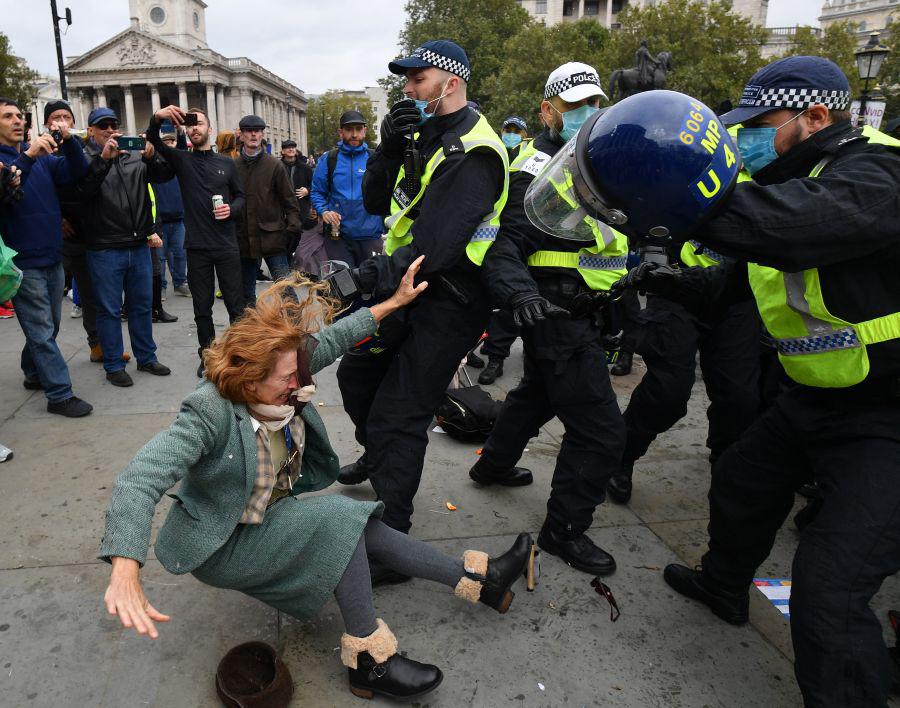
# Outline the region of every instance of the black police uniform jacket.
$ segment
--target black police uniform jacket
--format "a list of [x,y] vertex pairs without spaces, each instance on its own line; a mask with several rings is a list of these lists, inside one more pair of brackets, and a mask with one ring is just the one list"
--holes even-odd
[[[710,221],[695,238],[719,252],[741,260],[736,265],[692,270],[694,300],[705,298],[726,302],[744,296],[749,289],[746,265],[748,261],[790,273],[817,267],[825,300],[832,314],[851,323],[900,312],[900,150],[869,142],[845,121],[819,131],[755,174],[754,181],[738,183],[723,212]],[[900,375],[900,340],[867,346],[871,373],[858,387],[896,386]],[[815,179],[808,175],[825,155],[833,158]]]
[[[530,255],[541,250],[575,252],[592,244],[553,237],[535,227],[527,217],[524,207],[524,196],[535,176],[520,170],[511,176],[508,201],[501,215],[500,231],[494,244],[487,253],[482,268],[483,279],[497,307],[511,309],[509,302],[514,296],[538,292],[549,301],[563,308],[570,306],[572,290],[588,291],[587,287],[580,275],[572,269],[547,267],[529,268],[526,261]],[[548,319],[522,329],[521,335],[527,352],[540,359],[566,360],[574,353],[599,340],[602,332],[598,323],[591,319],[553,320]],[[564,143],[560,137],[546,129],[534,139],[534,148],[552,157],[560,150]]]

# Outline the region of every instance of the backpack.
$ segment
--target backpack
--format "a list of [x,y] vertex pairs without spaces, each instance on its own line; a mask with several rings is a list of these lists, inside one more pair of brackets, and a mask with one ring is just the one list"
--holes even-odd
[[[339,148],[333,148],[327,152],[327,183],[329,196],[331,195],[333,188],[333,177],[336,167],[339,152]],[[371,148],[367,148],[368,155],[370,158],[375,151]]]
[[484,442],[488,437],[499,414],[502,402],[494,400],[489,393],[477,385],[446,390],[444,400],[438,408],[435,415],[438,423],[446,433],[455,439],[466,442]]
[[22,281],[23,275],[22,271],[14,264],[13,258],[18,255],[16,251],[6,245],[0,236],[0,303],[10,300],[18,291]]

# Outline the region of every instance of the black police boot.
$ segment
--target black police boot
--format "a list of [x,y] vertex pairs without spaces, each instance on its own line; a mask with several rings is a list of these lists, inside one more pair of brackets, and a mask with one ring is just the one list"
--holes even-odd
[[488,486],[494,484],[513,487],[530,485],[533,481],[533,476],[531,471],[523,467],[499,468],[493,466],[482,456],[469,471],[469,475],[472,480],[481,485]]
[[404,575],[381,563],[371,556],[368,557],[372,588],[380,586],[400,584],[411,580],[410,576]]
[[632,496],[633,484],[632,480],[633,474],[632,465],[623,466],[619,471],[611,476],[607,483],[606,489],[610,500],[618,504],[627,504]]
[[465,576],[461,578],[454,591],[457,596],[470,602],[482,602],[502,614],[506,614],[514,597],[511,587],[523,572],[529,559],[532,543],[530,533],[520,533],[509,551],[491,560],[485,552],[469,550],[464,553],[463,558]]
[[466,365],[472,368],[480,369],[484,368],[485,364],[484,360],[472,351],[468,353],[466,360]]
[[503,375],[503,359],[493,358],[489,358],[487,365],[478,377],[478,383],[485,385],[493,384],[497,379]]
[[546,552],[559,557],[572,567],[583,572],[594,575],[608,575],[616,571],[616,562],[611,555],[599,547],[588,537],[583,533],[566,532],[555,529],[548,518],[543,524],[538,538],[537,545]]
[[747,623],[749,619],[749,591],[735,592],[717,586],[699,569],[694,569],[681,564],[669,564],[664,571],[664,579],[668,585],[680,594],[703,603],[717,616],[730,624],[739,625]]
[[341,467],[337,479],[338,482],[344,485],[358,485],[368,479],[368,469],[363,455],[355,462]]
[[624,376],[631,373],[633,364],[633,354],[625,351],[620,351],[618,359],[614,365],[610,368],[610,373],[615,376]]

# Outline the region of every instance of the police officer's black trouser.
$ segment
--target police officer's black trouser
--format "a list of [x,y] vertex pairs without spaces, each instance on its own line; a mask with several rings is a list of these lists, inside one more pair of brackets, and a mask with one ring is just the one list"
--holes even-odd
[[841,390],[814,390],[799,386],[782,393],[772,406],[714,463],[710,496],[709,550],[703,558],[703,571],[716,582],[733,589],[747,589],[758,567],[770,553],[776,533],[792,509],[795,488],[813,479],[825,495],[821,511],[802,532],[793,563],[790,609],[796,676],[807,705],[851,708],[885,705],[889,686],[889,667],[881,628],[868,603],[886,577],[900,571],[900,397],[888,401],[889,386],[871,386],[880,398],[860,399]]
[[405,532],[410,528],[414,497],[418,488],[422,472],[429,425],[460,362],[475,345],[483,332],[490,315],[489,299],[484,293],[473,304],[461,305],[435,281],[427,293],[403,313],[406,319],[404,330],[387,351],[373,355],[344,355],[338,368],[337,376],[345,409],[355,424],[357,440],[365,446],[365,458],[371,483],[385,506],[383,521],[393,528]]
[[623,333],[620,352],[634,354],[636,350],[641,326],[640,318],[641,306],[637,291],[629,288],[618,301],[612,303],[611,307],[617,314],[617,320],[620,324]]
[[513,467],[519,459],[529,439],[537,435],[540,427],[556,416],[563,424],[565,429],[551,484],[552,491],[547,505],[549,519],[557,530],[578,534],[590,527],[595,508],[604,500],[606,481],[619,466],[625,441],[625,428],[606,368],[606,354],[598,340],[565,360],[538,359],[530,354],[526,338],[523,380],[508,394],[482,454],[485,461],[496,467]]
[[487,330],[488,335],[481,348],[481,352],[490,359],[505,359],[509,357],[512,344],[519,335],[519,330],[514,323],[512,311],[508,309],[501,309],[492,313]]
[[697,349],[700,353],[700,364],[710,405],[707,411],[709,422],[707,444],[713,460],[736,440],[759,414],[759,318],[755,303],[752,298],[732,305],[723,316],[712,322],[701,322],[680,305],[657,296],[650,296],[641,317],[643,324],[638,350],[648,369],[632,395],[624,416],[628,434],[622,467],[629,471],[635,460],[643,456],[657,435],[668,430],[685,415],[695,379]]

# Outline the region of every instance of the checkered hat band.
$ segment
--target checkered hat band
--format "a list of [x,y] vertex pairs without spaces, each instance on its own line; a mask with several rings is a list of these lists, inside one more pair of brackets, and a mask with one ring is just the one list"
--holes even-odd
[[458,76],[468,83],[471,73],[470,69],[460,62],[437,53],[430,50],[423,50],[419,56],[422,60],[427,62],[436,67],[449,72]]
[[803,109],[815,104],[821,104],[832,110],[846,110],[850,104],[850,92],[848,91],[795,88],[780,88],[761,91],[758,98],[740,100],[739,106],[786,108]]
[[595,80],[590,80],[586,74],[580,74],[578,82],[574,81],[572,76],[565,77],[550,84],[545,87],[544,99],[548,99],[558,95],[571,88],[578,85],[582,85],[586,84],[599,86],[599,77],[592,75]]

